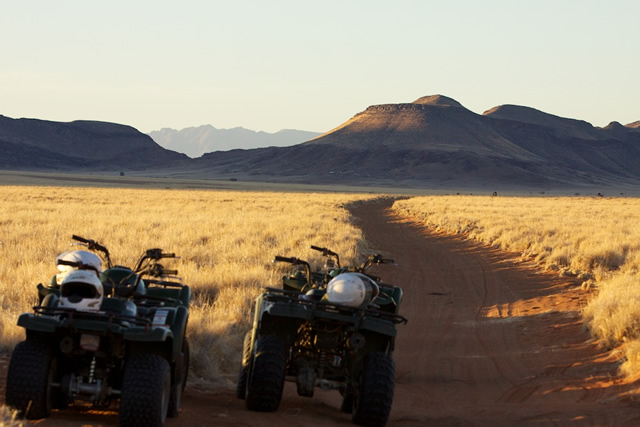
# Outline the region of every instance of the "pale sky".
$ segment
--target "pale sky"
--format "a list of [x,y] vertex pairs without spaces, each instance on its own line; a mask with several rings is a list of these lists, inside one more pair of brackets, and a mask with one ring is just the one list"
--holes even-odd
[[525,105],[558,116],[585,120],[598,127],[616,121],[626,124],[640,119],[640,0],[534,0],[437,1],[379,0],[157,1],[27,0],[2,2],[0,9],[0,114],[14,118],[23,117],[57,121],[98,120],[130,125],[145,133],[167,127],[177,129],[208,124],[218,128],[242,127],[269,132],[288,129],[326,132],[373,104],[412,102],[422,96],[439,94],[451,97],[478,114],[501,104]]

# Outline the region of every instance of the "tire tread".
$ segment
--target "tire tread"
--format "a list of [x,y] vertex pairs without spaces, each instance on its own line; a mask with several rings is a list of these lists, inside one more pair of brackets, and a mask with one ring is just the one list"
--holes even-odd
[[282,396],[286,372],[286,358],[284,344],[278,337],[272,336],[262,336],[257,340],[255,354],[249,372],[249,377],[247,385],[246,405],[249,410],[264,412],[272,412],[278,410]]
[[170,368],[167,360],[160,356],[152,354],[140,354],[132,357],[126,364],[123,381],[120,405],[120,426],[163,426],[166,414],[162,414],[162,405],[165,376],[170,374]]
[[391,409],[393,398],[395,382],[395,365],[393,359],[385,353],[379,352],[368,353],[364,360],[360,388],[355,399],[355,405],[353,415],[353,423],[366,426],[384,426],[388,419]]
[[17,344],[13,351],[8,370],[5,397],[5,401],[7,405],[18,410],[19,415],[31,419],[41,419],[49,416],[51,402],[47,402],[47,392],[49,373],[54,355],[49,346],[44,342],[28,339]]

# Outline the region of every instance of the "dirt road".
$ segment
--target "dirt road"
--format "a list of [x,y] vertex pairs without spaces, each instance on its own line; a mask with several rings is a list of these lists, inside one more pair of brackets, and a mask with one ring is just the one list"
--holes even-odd
[[359,206],[353,212],[374,247],[397,259],[397,271],[384,275],[405,288],[404,314],[411,320],[400,332],[395,357],[397,368],[397,382],[391,425],[640,425],[640,405],[634,392],[637,386],[616,377],[620,358],[600,348],[583,328],[579,311],[589,298],[575,281],[540,272],[534,266],[519,262],[512,255],[453,237],[435,234],[412,222],[394,217],[383,203]]
[[[640,402],[635,392],[639,385],[619,378],[617,374],[620,356],[599,348],[582,326],[579,311],[589,296],[573,281],[544,273],[508,254],[454,237],[435,234],[408,220],[395,217],[389,209],[390,200],[358,205],[352,210],[373,249],[395,259],[397,267],[381,266],[377,272],[386,282],[401,285],[406,293],[400,312],[410,319],[408,325],[400,325],[395,354],[397,383],[389,426],[448,425],[462,426],[563,425],[593,426],[612,425],[640,425]],[[317,391],[312,399],[297,397],[294,384],[287,384],[280,411],[262,414],[248,412],[229,387],[207,392],[189,386],[180,417],[168,421],[167,425],[276,426],[351,426],[350,416],[339,412],[340,397],[337,392]],[[99,413],[85,407],[54,413],[43,426],[66,425],[117,425],[117,415],[114,411]]]

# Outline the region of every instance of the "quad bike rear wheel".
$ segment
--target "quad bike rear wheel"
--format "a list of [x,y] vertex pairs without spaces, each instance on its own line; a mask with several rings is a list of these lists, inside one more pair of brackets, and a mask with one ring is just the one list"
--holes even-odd
[[355,424],[367,426],[385,426],[390,413],[393,397],[395,381],[395,365],[393,359],[387,354],[380,352],[374,352],[366,355],[363,364],[362,372],[359,385],[353,396],[353,406],[352,419]]
[[254,411],[268,412],[272,412],[278,409],[282,396],[286,372],[286,357],[285,346],[282,340],[275,336],[266,335],[259,338],[256,343],[252,359],[249,365],[248,379],[245,399],[247,408]]
[[6,392],[6,405],[17,409],[20,416],[25,416],[29,419],[38,419],[48,417],[54,404],[54,395],[55,391],[52,385],[55,381],[57,361],[51,347],[40,341],[28,339],[17,344],[13,351],[7,375]]
[[134,356],[126,363],[123,380],[120,407],[120,426],[163,426],[167,415],[171,390],[171,376],[169,363],[165,358],[152,354],[139,354]]

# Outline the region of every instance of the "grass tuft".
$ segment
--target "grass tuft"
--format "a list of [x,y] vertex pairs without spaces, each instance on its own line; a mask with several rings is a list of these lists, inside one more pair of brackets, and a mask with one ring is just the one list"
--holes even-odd
[[24,425],[23,421],[17,417],[17,411],[14,410],[0,403],[0,427],[21,427]]

